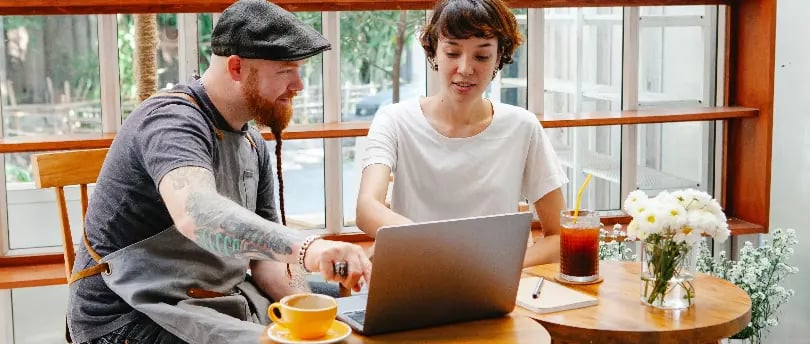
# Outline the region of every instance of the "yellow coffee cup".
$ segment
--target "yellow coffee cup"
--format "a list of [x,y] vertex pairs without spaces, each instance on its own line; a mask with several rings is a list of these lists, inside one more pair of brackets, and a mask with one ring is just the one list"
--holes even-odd
[[[273,322],[288,329],[291,336],[300,339],[313,339],[323,337],[332,325],[336,316],[337,310],[337,303],[335,299],[326,295],[307,293],[290,295],[283,298],[278,302],[271,304],[268,309],[268,314]],[[280,310],[281,318],[277,316],[275,310]]]

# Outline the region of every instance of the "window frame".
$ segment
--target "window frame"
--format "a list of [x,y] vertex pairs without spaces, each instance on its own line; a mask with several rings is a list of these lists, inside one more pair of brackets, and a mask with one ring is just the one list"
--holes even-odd
[[[531,66],[542,65],[543,33],[544,21],[542,9],[534,2],[527,12],[529,34],[527,38],[529,66],[527,85],[529,96],[528,108],[537,114],[545,127],[572,127],[592,125],[622,125],[622,147],[634,147],[637,142],[636,123],[660,123],[687,120],[702,120],[712,123],[709,133],[723,133],[713,123],[717,120],[757,116],[758,109],[729,107],[717,109],[676,109],[669,113],[657,109],[636,111],[636,106],[623,105],[623,111],[619,113],[543,115],[543,70],[533,71]],[[366,135],[368,122],[340,123],[340,103],[339,46],[324,54],[324,124],[291,127],[284,139],[324,138],[325,168],[326,225],[323,234],[353,233],[352,227],[343,227],[342,191],[340,138]],[[98,20],[100,60],[100,72],[102,96],[102,116],[103,134],[51,139],[37,138],[30,140],[0,139],[0,153],[57,149],[74,149],[108,147],[122,121],[118,64],[116,14],[102,14]],[[624,8],[624,44],[631,46],[624,53],[622,104],[638,104],[637,87],[630,87],[630,80],[637,82],[635,77],[631,77],[638,69],[638,20],[634,28],[628,25],[628,11],[638,13],[638,6]],[[197,14],[179,14],[181,81],[190,78],[197,70]],[[323,35],[331,41],[339,41],[339,13],[334,11],[322,11]],[[623,196],[629,193],[635,184],[624,180],[634,180],[635,165],[623,163],[621,169],[622,180],[621,187]],[[9,254],[7,219],[5,212],[0,215],[0,255]],[[622,162],[634,161],[634,149],[622,149]],[[427,84],[428,90],[435,90],[437,79],[434,73],[428,72]],[[7,192],[5,184],[0,187],[0,204],[5,209]],[[689,4],[726,3],[726,1],[683,1]],[[723,73],[718,65],[713,73],[719,76]],[[650,1],[650,4],[672,4],[664,1]],[[634,35],[634,50],[627,39]],[[281,5],[292,6],[293,1],[281,1]],[[711,154],[708,161],[717,161],[717,157]],[[338,3],[355,3],[350,1],[338,0]],[[264,133],[266,139],[271,139],[270,133]],[[716,176],[721,173],[715,170],[711,173]],[[523,2],[517,0],[515,9]],[[35,1],[28,9],[37,6]],[[714,146],[713,152],[722,149]],[[428,2],[418,2],[423,6]]]

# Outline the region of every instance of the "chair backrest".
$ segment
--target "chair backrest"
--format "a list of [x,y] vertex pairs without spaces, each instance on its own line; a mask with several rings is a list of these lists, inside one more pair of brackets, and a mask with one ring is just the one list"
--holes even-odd
[[75,255],[64,190],[65,186],[77,185],[80,187],[82,220],[83,227],[88,204],[88,196],[87,185],[95,183],[100,171],[108,149],[101,149],[81,150],[52,153],[37,154],[32,157],[32,167],[36,185],[40,188],[55,188],[57,205],[62,229],[62,240],[64,247],[65,268],[67,278],[71,276]]

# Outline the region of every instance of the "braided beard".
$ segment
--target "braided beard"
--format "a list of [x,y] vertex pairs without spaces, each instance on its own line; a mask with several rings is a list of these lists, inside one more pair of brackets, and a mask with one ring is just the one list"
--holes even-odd
[[[278,189],[281,223],[286,226],[286,216],[284,192],[284,186],[282,172],[282,146],[281,133],[286,128],[290,121],[293,113],[292,106],[285,103],[280,103],[264,98],[259,95],[257,70],[251,67],[244,82],[242,89],[248,109],[252,112],[252,117],[259,125],[269,127],[276,141],[275,153],[277,166],[276,171],[278,182]],[[286,98],[291,100],[296,94],[296,91],[290,91],[278,98]]]

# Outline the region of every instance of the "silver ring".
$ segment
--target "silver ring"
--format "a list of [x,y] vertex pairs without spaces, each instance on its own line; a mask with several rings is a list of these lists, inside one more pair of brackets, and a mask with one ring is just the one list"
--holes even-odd
[[344,262],[335,262],[333,266],[335,274],[342,277],[347,277],[348,273],[348,262],[342,261]]

